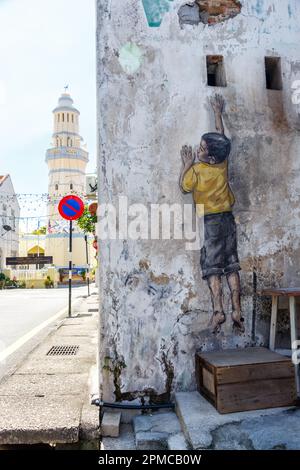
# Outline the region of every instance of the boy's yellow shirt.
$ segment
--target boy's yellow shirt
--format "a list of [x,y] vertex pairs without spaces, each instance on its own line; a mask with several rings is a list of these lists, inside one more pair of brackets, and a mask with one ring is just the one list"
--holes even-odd
[[185,192],[193,192],[193,196],[195,204],[204,205],[204,214],[222,213],[231,211],[235,201],[235,199],[230,187],[228,180],[228,161],[227,159],[220,164],[211,164],[200,162],[192,166],[185,174],[183,180],[182,187]]

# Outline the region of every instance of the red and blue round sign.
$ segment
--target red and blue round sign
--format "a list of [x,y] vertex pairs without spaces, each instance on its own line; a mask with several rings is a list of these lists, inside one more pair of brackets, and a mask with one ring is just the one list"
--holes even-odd
[[82,200],[78,197],[74,195],[68,195],[63,198],[60,202],[58,208],[60,214],[64,219],[69,220],[76,220],[82,216],[84,211],[84,204]]

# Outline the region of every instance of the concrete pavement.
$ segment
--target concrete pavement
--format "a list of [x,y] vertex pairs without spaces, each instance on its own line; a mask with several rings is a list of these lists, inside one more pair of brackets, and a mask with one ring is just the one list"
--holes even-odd
[[[11,445],[46,443],[44,444],[77,445],[87,441],[92,442],[96,449],[99,443],[99,408],[90,404],[92,392],[90,388],[91,378],[91,371],[95,369],[97,353],[97,319],[98,298],[96,294],[84,300],[74,309],[74,318],[66,318],[54,332],[34,350],[14,373],[0,384],[0,446]],[[77,346],[76,354],[68,355],[47,355],[53,346]]]
[[[13,373],[16,368],[31,350],[47,337],[50,333],[58,327],[63,318],[67,315],[68,291],[65,287],[61,289],[19,290],[8,290],[0,291],[0,380],[4,377]],[[83,300],[87,293],[87,288],[84,286],[73,288],[72,303],[75,305]]]
[[[61,288],[59,289],[24,289],[0,290],[0,340],[2,344],[2,348],[7,347],[35,327],[68,305],[68,288]],[[82,286],[73,288],[73,301],[87,294],[87,290],[86,286]]]

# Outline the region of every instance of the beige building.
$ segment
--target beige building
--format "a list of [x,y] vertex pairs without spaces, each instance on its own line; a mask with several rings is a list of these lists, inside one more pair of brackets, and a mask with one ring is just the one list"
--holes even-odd
[[41,235],[27,234],[21,233],[20,235],[19,252],[19,256],[23,257],[32,256],[45,256],[46,235]]
[[[58,206],[60,199],[69,194],[74,194],[84,199],[85,191],[86,167],[89,159],[89,155],[82,143],[83,140],[79,133],[79,119],[80,113],[73,105],[73,101],[71,97],[68,93],[63,93],[59,99],[57,107],[53,110],[53,116],[54,120],[53,124],[52,147],[46,151],[46,160],[49,171],[49,180],[48,189],[49,197],[47,215],[48,213],[48,223],[46,241],[46,256],[53,256],[54,265],[58,268],[67,268],[69,259],[68,249],[69,239],[69,223],[60,217],[58,210]],[[74,228],[73,235],[73,266],[79,268],[86,267],[86,249],[84,235],[78,228],[76,222],[72,224]],[[92,260],[95,254],[89,242],[90,252],[90,260]]]

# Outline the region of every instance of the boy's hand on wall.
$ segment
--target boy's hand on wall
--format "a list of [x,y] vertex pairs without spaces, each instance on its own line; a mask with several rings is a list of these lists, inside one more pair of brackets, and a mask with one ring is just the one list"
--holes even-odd
[[219,113],[222,114],[225,106],[225,101],[223,97],[221,95],[217,94],[215,96],[211,97],[210,102],[213,109],[215,113]]
[[184,165],[186,166],[190,165],[191,166],[194,160],[194,157],[192,147],[186,145],[182,147],[181,152],[181,158],[183,162]]

